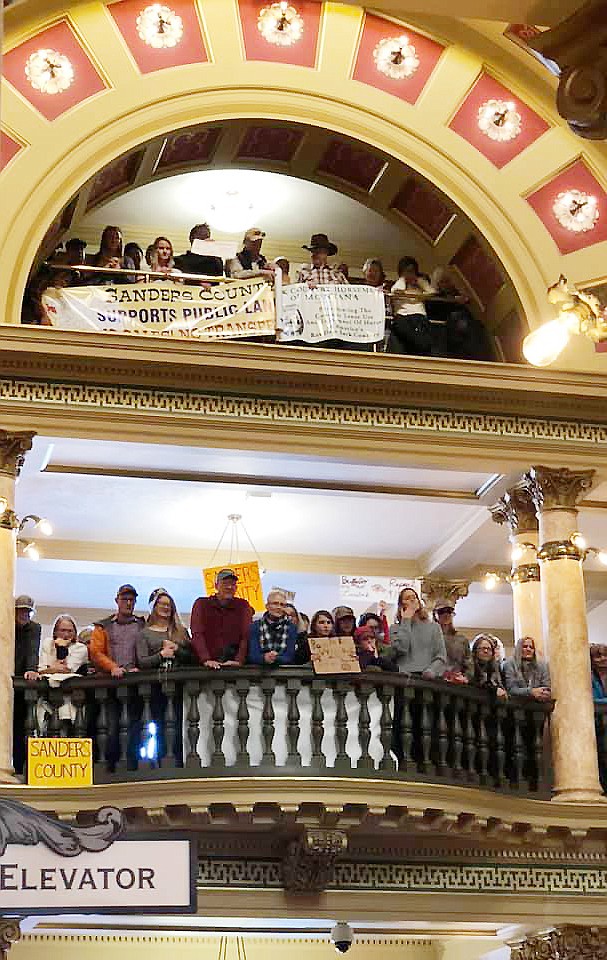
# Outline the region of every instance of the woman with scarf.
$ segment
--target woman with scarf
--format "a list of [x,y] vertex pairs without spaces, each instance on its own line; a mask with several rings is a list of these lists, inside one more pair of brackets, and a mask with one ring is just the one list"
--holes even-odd
[[515,696],[529,696],[539,701],[548,701],[551,697],[549,669],[546,662],[537,657],[534,639],[528,636],[519,639],[515,646],[514,656],[506,661],[503,666],[503,674],[504,684],[508,693]]
[[287,597],[282,590],[271,590],[267,597],[266,604],[266,610],[260,620],[253,622],[250,628],[248,658],[248,663],[264,666],[279,666],[293,663],[297,639],[297,629],[286,612]]

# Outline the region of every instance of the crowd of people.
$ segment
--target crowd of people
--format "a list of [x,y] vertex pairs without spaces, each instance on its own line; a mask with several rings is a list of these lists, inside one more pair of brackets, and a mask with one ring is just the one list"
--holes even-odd
[[[512,657],[506,659],[502,642],[488,634],[480,634],[470,641],[454,627],[454,607],[440,602],[430,615],[416,591],[408,587],[401,591],[393,624],[389,624],[382,604],[379,612],[365,612],[357,620],[351,607],[342,605],[332,610],[317,610],[311,618],[296,609],[281,589],[272,589],[267,596],[265,612],[257,618],[248,601],[237,596],[238,578],[234,570],[226,567],[217,574],[214,594],[196,599],[191,612],[190,631],[183,625],[173,599],[165,588],[156,588],[149,597],[149,616],[135,614],[138,592],[132,584],[124,584],[117,590],[114,613],[79,631],[74,617],[64,612],[54,622],[50,637],[41,638],[41,628],[34,618],[34,602],[30,596],[19,596],[15,603],[15,674],[31,682],[45,678],[55,687],[66,678],[94,673],[119,678],[133,671],[167,671],[177,667],[202,667],[215,672],[250,664],[269,669],[290,665],[313,665],[317,655],[310,640],[350,637],[362,671],[395,671],[418,678],[470,685],[486,690],[491,697],[526,696],[542,702],[551,698],[549,673],[545,662],[537,655],[533,638],[523,637],[517,644]],[[15,767],[22,770],[24,717],[15,703]],[[60,718],[69,730],[76,715],[68,697],[64,697]],[[38,709],[38,732],[44,732],[50,709],[42,697]]]
[[[473,359],[492,359],[483,327],[468,308],[468,298],[460,288],[458,278],[449,268],[439,267],[429,276],[421,271],[415,257],[405,256],[399,260],[396,280],[389,279],[379,258],[366,259],[359,277],[352,276],[348,263],[333,265],[328,261],[338,253],[338,248],[325,233],[316,233],[302,248],[310,254],[310,262],[293,270],[287,257],[279,256],[269,261],[261,251],[266,232],[255,226],[245,232],[241,248],[235,257],[224,261],[213,252],[204,252],[204,243],[212,240],[208,223],[194,225],[189,233],[190,250],[176,257],[171,239],[160,235],[145,250],[136,242],[123,243],[122,231],[116,226],[106,226],[102,233],[98,251],[87,256],[87,243],[79,238],[70,238],[31,279],[24,300],[22,322],[48,324],[41,300],[42,294],[49,287],[148,282],[207,283],[208,279],[228,277],[240,280],[263,275],[272,283],[279,274],[283,285],[298,282],[312,285],[362,283],[382,290],[385,294],[386,312],[386,335],[381,346],[390,353],[414,355],[437,355]],[[339,342],[338,347],[360,349],[362,345]]]

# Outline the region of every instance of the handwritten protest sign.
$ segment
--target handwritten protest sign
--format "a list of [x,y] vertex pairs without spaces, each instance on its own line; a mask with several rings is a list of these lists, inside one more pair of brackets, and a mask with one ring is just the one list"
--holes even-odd
[[420,593],[420,581],[416,580],[392,577],[383,577],[340,575],[340,601],[358,601],[366,604],[383,602],[387,604],[394,604],[398,602],[398,597],[401,591],[406,588],[411,588]]
[[309,638],[309,643],[312,662],[315,673],[320,674],[361,673],[361,669],[352,637],[329,637],[327,638]]
[[373,343],[383,340],[385,323],[385,302],[382,290],[364,285],[328,284],[311,288],[306,284],[294,284],[283,287],[280,300],[280,315],[277,321],[278,338],[281,342],[296,341],[315,343],[334,338],[357,343]]
[[238,585],[236,596],[247,600],[256,612],[262,612],[265,608],[259,565],[257,561],[245,563],[232,563],[205,569],[203,571],[204,583],[207,595],[210,596],[215,593],[215,579],[218,572],[228,567],[235,572],[238,577]]
[[42,296],[43,309],[52,326],[70,330],[148,335],[182,339],[217,340],[241,337],[273,335],[275,331],[275,309],[273,291],[265,279],[254,278],[249,280],[235,280],[209,287],[164,282],[57,288],[48,288]]

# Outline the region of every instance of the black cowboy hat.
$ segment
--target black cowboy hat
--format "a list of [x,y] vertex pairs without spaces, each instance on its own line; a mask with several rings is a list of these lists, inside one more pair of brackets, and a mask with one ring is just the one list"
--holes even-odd
[[309,245],[303,245],[303,249],[313,252],[315,250],[323,249],[327,251],[329,256],[335,255],[338,251],[338,247],[328,239],[328,235],[322,233],[312,235]]

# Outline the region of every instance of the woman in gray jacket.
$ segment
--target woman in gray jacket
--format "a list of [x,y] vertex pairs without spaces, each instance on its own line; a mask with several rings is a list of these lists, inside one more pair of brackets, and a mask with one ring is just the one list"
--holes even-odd
[[396,623],[390,628],[390,641],[399,672],[431,679],[441,678],[446,667],[446,649],[443,634],[439,624],[431,621],[416,591],[411,588],[405,588],[400,592]]
[[509,694],[517,696],[530,696],[539,701],[551,700],[550,678],[548,666],[544,660],[537,658],[534,639],[528,636],[518,639],[513,657],[505,661],[503,668],[503,678],[505,687]]

